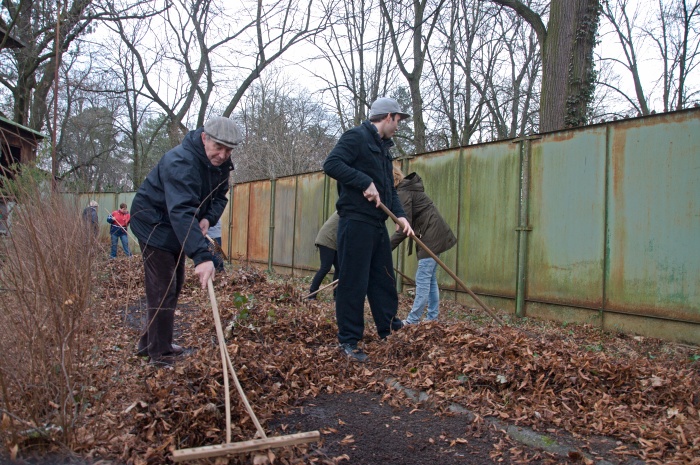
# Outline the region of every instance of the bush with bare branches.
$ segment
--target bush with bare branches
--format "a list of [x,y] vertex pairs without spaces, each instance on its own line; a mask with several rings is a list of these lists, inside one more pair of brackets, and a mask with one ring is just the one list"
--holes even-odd
[[84,360],[91,354],[90,334],[101,317],[89,306],[98,246],[91,232],[81,221],[80,206],[71,204],[58,194],[52,194],[38,175],[26,171],[23,175],[3,184],[2,200],[15,202],[10,233],[0,239],[0,325],[3,329],[0,333],[0,407],[2,414],[1,432],[10,450],[28,436],[56,440],[70,447],[74,439],[73,428],[83,409],[96,393],[83,391],[91,384],[82,382],[89,376]]

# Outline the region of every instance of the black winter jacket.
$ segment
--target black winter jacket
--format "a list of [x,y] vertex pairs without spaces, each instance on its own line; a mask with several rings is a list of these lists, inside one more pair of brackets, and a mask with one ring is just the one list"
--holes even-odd
[[151,171],[136,193],[131,208],[131,228],[138,239],[150,246],[176,253],[182,251],[197,264],[212,260],[208,245],[199,227],[199,220],[207,218],[210,225],[216,224],[222,214],[227,203],[228,181],[233,165],[230,159],[220,167],[216,167],[211,164],[205,153],[201,135],[204,129],[200,128],[187,134],[181,144],[166,153]]
[[382,139],[374,125],[368,121],[364,121],[361,125],[346,131],[326,159],[323,166],[325,173],[332,178],[336,179],[339,197],[336,206],[339,216],[371,223],[383,223],[388,217],[374,202],[370,202],[364,197],[363,193],[373,181],[383,203],[396,217],[406,217],[393,184],[392,160],[388,150],[394,143],[389,139]]
[[[448,250],[456,244],[457,240],[449,226],[442,217],[430,198],[425,193],[421,177],[415,173],[411,173],[402,180],[397,187],[398,195],[407,214],[408,219],[416,235],[433,253],[438,254]],[[392,250],[396,248],[406,237],[400,230],[392,235],[391,240]],[[431,256],[424,250],[417,246],[417,254],[419,259],[429,258]]]

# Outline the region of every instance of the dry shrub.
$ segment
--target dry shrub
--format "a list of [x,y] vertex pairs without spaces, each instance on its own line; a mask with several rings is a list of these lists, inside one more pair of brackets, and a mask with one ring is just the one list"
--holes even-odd
[[67,201],[59,194],[54,194],[32,175],[25,173],[14,181],[4,183],[3,198],[16,202],[9,236],[0,237],[0,323],[0,379],[2,419],[1,430],[6,444],[11,450],[30,437],[57,440],[70,448],[73,441],[73,428],[91,394],[82,392],[88,365],[81,363],[91,352],[89,337],[100,318],[90,306],[91,287],[94,282],[93,264],[99,251],[95,240],[81,220],[82,207]]

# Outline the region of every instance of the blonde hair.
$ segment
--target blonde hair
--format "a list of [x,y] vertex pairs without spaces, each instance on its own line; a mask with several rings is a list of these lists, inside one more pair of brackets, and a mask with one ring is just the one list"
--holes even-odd
[[98,202],[94,200],[92,200],[89,202],[89,206],[92,207],[96,207],[98,206]]
[[397,187],[399,183],[403,180],[405,176],[401,169],[395,166],[394,165],[393,170],[394,187]]

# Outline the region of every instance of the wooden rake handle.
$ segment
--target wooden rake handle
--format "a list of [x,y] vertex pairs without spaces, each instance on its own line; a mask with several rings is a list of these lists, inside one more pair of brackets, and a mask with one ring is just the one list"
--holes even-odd
[[255,426],[259,437],[263,438],[267,437],[248,401],[247,397],[240,384],[234,369],[226,346],[216,298],[212,281],[210,278],[207,283],[216,329],[222,361],[224,380],[225,397],[226,419],[226,442],[231,443],[231,418],[230,398],[228,378],[228,370],[230,370],[231,376],[242,400],[246,410]]
[[[418,238],[415,235],[410,237],[416,242],[416,244],[427,252],[454,280],[459,285],[486,311],[499,325],[504,326],[505,324],[486,304],[463,283],[458,276],[443,263],[436,254],[435,254]],[[398,219],[384,204],[380,202],[379,206],[397,225],[401,226],[401,225]]]
[[303,300],[315,295],[321,291],[329,287],[334,286],[339,283],[339,279],[337,279],[332,282],[328,284],[321,287],[315,291],[301,298]]

